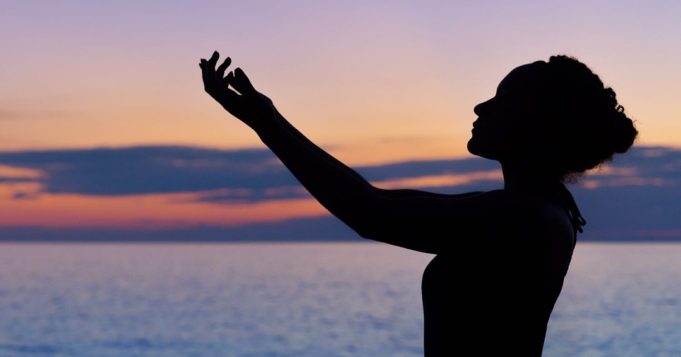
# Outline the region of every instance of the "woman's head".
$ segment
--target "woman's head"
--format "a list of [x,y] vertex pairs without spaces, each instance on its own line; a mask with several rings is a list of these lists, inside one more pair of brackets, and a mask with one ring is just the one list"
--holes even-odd
[[613,154],[626,152],[632,144],[637,134],[632,121],[625,115],[623,107],[618,104],[615,93],[611,88],[605,87],[599,77],[584,64],[573,58],[561,55],[551,57],[548,62],[540,61],[518,67],[509,73],[501,82],[494,97],[476,106],[474,110],[478,117],[474,124],[473,135],[467,146],[472,154],[519,166],[545,176],[564,180],[578,175],[612,158]]

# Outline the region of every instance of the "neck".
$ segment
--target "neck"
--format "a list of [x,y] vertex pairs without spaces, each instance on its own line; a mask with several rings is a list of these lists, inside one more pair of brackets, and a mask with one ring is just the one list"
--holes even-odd
[[504,189],[512,191],[533,192],[540,191],[556,184],[560,183],[560,179],[554,179],[537,172],[523,167],[501,162],[502,169],[504,180]]

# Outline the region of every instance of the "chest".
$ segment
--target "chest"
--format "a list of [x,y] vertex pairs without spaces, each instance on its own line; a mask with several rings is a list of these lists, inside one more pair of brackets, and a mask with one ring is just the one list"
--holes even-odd
[[543,274],[548,270],[543,266],[541,257],[538,252],[512,252],[499,250],[494,252],[488,252],[483,256],[443,254],[436,255],[425,268],[422,279],[422,292],[425,298],[427,295],[436,296],[448,299],[464,299],[468,298],[481,299],[491,296],[497,298],[501,295],[507,295],[520,290],[530,293],[536,293],[532,290],[541,289],[546,278]]

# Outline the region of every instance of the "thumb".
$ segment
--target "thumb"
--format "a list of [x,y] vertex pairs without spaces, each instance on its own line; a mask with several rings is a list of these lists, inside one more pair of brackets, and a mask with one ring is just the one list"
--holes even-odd
[[255,88],[253,86],[248,78],[244,72],[241,68],[236,68],[234,72],[234,78],[232,82],[233,87],[242,94],[250,94],[256,92]]

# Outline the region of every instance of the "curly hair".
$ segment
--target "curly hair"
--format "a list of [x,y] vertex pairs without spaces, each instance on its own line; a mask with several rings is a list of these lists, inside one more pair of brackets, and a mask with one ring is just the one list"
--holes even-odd
[[545,130],[551,131],[541,144],[543,151],[538,154],[543,168],[559,176],[562,181],[573,181],[586,171],[612,159],[614,153],[624,153],[631,147],[638,133],[631,119],[625,114],[624,107],[618,103],[614,89],[605,87],[599,76],[595,74],[584,64],[575,58],[564,55],[551,56],[548,62],[540,61],[534,62],[544,68],[544,80],[541,111],[544,118]]

